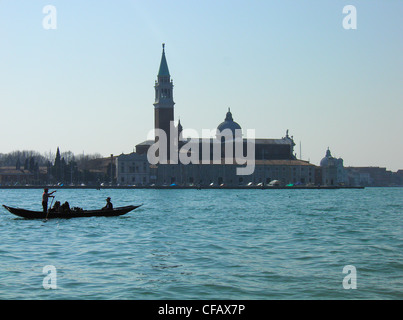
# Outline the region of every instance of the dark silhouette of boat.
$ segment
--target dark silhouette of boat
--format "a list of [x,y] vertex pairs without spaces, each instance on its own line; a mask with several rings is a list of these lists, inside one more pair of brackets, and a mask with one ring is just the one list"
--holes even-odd
[[56,212],[51,210],[47,213],[40,211],[34,211],[18,208],[14,208],[3,205],[3,207],[13,214],[20,217],[28,219],[56,219],[54,218],[64,219],[84,217],[105,217],[120,216],[125,214],[140,207],[142,205],[134,206],[135,205],[114,208],[110,210],[101,209],[95,210],[84,210],[80,208],[73,208],[66,212]]

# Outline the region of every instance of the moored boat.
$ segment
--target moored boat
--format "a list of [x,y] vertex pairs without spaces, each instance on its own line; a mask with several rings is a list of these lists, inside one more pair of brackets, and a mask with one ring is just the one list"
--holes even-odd
[[141,205],[136,206],[132,205],[123,207],[119,207],[108,210],[103,209],[93,210],[85,210],[78,208],[73,208],[67,212],[56,212],[51,210],[47,213],[40,211],[33,211],[19,208],[15,208],[4,205],[2,206],[11,213],[17,216],[28,219],[56,219],[54,218],[65,219],[83,217],[106,217],[119,216],[123,215],[140,207]]

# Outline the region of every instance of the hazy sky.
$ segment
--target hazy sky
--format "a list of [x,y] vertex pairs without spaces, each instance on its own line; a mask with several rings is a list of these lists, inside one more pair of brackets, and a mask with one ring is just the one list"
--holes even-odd
[[[231,108],[234,118],[244,129],[256,129],[256,138],[282,138],[288,128],[297,145],[295,150],[300,157],[300,141],[302,148],[302,158],[318,165],[329,146],[333,155],[344,159],[345,166],[382,166],[394,171],[403,168],[402,104],[403,100],[403,0],[367,0],[363,1],[321,0],[288,1],[284,0],[162,0],[78,1],[0,0],[0,154],[16,150],[55,151],[58,145],[62,152],[116,154],[132,152],[136,144],[145,140],[154,123],[154,86],[161,57],[161,44],[166,42],[166,56],[174,83],[175,119],[180,118],[183,127],[198,130],[213,129],[224,120],[227,109]],[[343,29],[343,7],[352,4],[357,8],[357,30]],[[43,29],[44,5],[53,5],[57,10],[57,28],[52,30]]]

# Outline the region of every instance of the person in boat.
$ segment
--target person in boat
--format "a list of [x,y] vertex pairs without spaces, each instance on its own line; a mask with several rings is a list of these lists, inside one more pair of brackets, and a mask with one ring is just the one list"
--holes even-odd
[[56,201],[51,211],[56,212],[60,212],[61,210],[61,208],[60,201]]
[[48,200],[51,196],[53,198],[56,197],[51,195],[56,192],[56,190],[50,193],[48,192],[48,188],[45,188],[42,196],[42,200],[43,212],[47,213],[48,204]]
[[109,196],[106,200],[107,202],[106,206],[101,209],[104,210],[112,210],[113,208],[113,204],[111,203],[111,199]]
[[61,212],[65,212],[66,213],[70,212],[70,206],[68,202],[66,201],[65,203],[61,205]]

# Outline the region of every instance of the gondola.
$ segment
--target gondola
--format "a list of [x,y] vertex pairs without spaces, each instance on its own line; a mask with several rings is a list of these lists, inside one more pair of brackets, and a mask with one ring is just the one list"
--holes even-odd
[[55,212],[51,210],[47,213],[40,211],[34,211],[18,208],[14,208],[3,205],[3,207],[11,213],[17,216],[27,219],[53,219],[57,218],[62,219],[66,219],[84,217],[105,217],[120,216],[125,214],[140,207],[141,205],[136,206],[130,205],[132,206],[118,207],[111,210],[104,210],[100,209],[96,210],[84,210],[80,208],[73,208],[67,212]]

